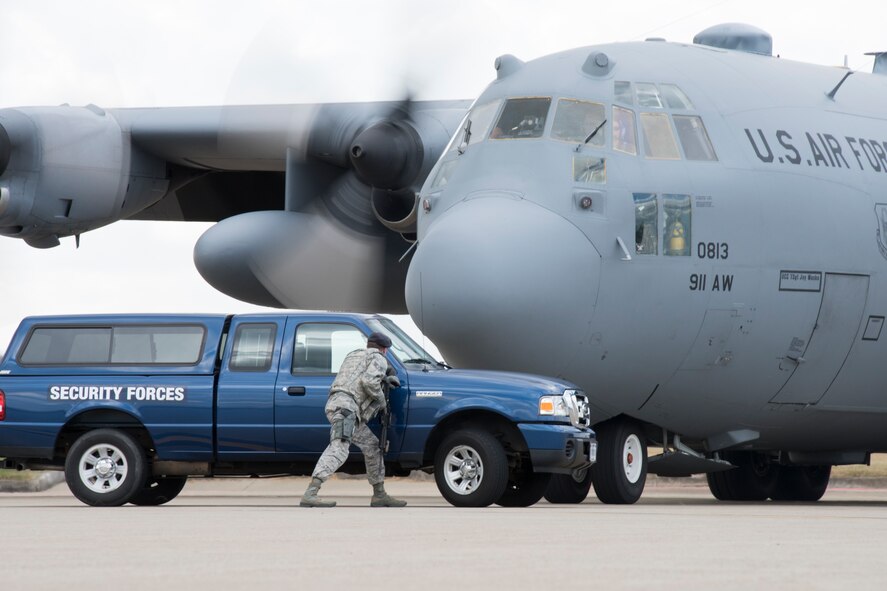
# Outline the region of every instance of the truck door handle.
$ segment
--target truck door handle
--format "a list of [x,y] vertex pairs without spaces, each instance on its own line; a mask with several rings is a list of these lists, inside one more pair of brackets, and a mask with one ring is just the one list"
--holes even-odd
[[299,386],[291,386],[286,389],[287,394],[291,396],[304,396],[306,393],[305,387]]

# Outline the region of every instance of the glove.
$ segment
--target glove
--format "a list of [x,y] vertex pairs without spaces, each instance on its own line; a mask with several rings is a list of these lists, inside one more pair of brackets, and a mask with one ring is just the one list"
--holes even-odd
[[383,378],[383,381],[392,389],[398,388],[402,385],[396,375],[390,375]]

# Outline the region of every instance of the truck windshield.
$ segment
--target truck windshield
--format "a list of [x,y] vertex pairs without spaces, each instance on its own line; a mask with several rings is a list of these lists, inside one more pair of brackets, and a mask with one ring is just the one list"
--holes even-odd
[[386,318],[371,318],[366,322],[372,330],[382,332],[390,337],[392,341],[392,346],[390,350],[401,363],[408,364],[428,364],[436,366],[444,365],[434,359],[432,355],[426,351],[397,326],[394,322]]

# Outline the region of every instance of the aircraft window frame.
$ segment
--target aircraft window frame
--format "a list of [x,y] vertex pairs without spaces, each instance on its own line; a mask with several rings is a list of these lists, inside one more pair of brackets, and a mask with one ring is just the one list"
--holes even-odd
[[664,98],[666,106],[670,109],[675,110],[695,110],[693,103],[687,95],[678,85],[671,83],[660,83],[658,86],[660,93],[660,97]]
[[[553,120],[550,137],[554,140],[572,143],[583,143],[588,136],[606,120],[606,105],[600,102],[574,98],[558,98]],[[598,133],[590,140],[589,145],[599,148],[604,148],[606,143],[606,134]],[[592,107],[583,111],[580,107]]]
[[614,102],[630,106],[634,106],[634,94],[633,92],[632,83],[628,81],[614,81]]
[[[293,352],[290,373],[295,376],[316,375],[328,376],[337,374],[345,357],[350,353],[356,350],[366,348],[367,336],[359,327],[354,324],[345,322],[333,322],[312,321],[300,323],[296,328],[293,343]],[[329,370],[325,369],[327,365],[307,365],[309,354],[318,352],[311,351],[308,342],[309,335],[301,331],[318,327],[329,328],[328,337],[328,360],[325,354],[323,362],[329,361]],[[360,339],[352,339],[353,345],[337,346],[333,342],[333,335],[336,329],[341,332],[347,332],[359,335]],[[305,337],[302,345],[304,349],[306,365],[300,367],[296,365],[299,360],[300,335]],[[321,349],[326,345],[322,344],[314,349]]]
[[642,108],[664,109],[665,105],[662,100],[659,90],[656,84],[647,82],[636,82],[634,86],[637,105]]
[[686,194],[662,194],[663,219],[662,250],[664,256],[690,256],[692,236],[692,203],[691,196]]
[[438,168],[434,171],[434,175],[430,186],[430,190],[433,191],[443,188],[449,183],[452,173],[459,161],[460,160],[454,158],[440,162]]
[[658,197],[657,193],[632,193],[635,213],[635,254],[640,255],[658,255],[659,216],[658,212],[659,208]]
[[[499,114],[497,121],[489,137],[496,140],[514,139],[518,140],[537,139],[544,137],[547,124],[550,117],[552,97],[548,96],[526,96],[524,97],[512,97],[507,99]],[[539,113],[533,113],[526,110],[519,110],[523,104],[529,104],[530,100],[546,105],[544,111]],[[514,110],[509,109],[514,105]]]
[[681,160],[681,154],[668,113],[640,112],[640,120],[644,143],[644,154],[646,158],[658,160]]
[[718,161],[717,155],[701,117],[697,115],[688,115],[674,114],[672,118],[685,158],[694,161]]
[[[461,128],[460,128],[464,136],[465,126],[471,125],[467,143],[461,138],[458,146],[461,151],[469,146],[486,140],[492,131],[494,121],[496,121],[501,110],[504,100],[500,98],[492,100],[471,109]],[[482,110],[484,115],[489,114],[489,116],[486,120],[478,118]]]
[[[636,156],[638,152],[637,147],[637,124],[634,111],[617,105],[612,105],[612,146],[614,151],[616,151]],[[624,124],[630,122],[630,126]]]
[[[228,362],[228,369],[232,372],[266,372],[272,367],[277,333],[277,324],[272,322],[250,322],[238,324],[232,343],[232,349],[230,358]],[[265,334],[250,335],[248,331],[261,331]],[[255,339],[244,344],[244,340],[251,338]]]

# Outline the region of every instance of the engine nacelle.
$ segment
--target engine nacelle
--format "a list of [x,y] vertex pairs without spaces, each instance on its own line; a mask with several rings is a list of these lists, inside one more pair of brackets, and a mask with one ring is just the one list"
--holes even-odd
[[0,111],[0,123],[5,133],[0,133],[0,164],[7,163],[0,171],[0,193],[5,189],[6,195],[0,210],[0,235],[22,238],[32,246],[46,248],[58,245],[59,237],[79,234],[113,222],[147,207],[164,196],[168,187],[165,163],[132,147],[128,133],[111,114],[95,106],[81,107],[56,107],[8,109]]
[[340,223],[320,205],[315,205],[310,212],[264,211],[242,214],[223,220],[205,232],[198,241],[194,250],[195,265],[205,280],[218,290],[234,298],[259,305],[288,308],[343,311],[405,313],[404,284],[410,257],[402,257],[410,246],[397,235],[379,226],[376,236],[357,232]]

